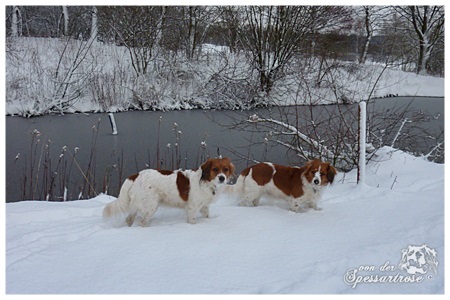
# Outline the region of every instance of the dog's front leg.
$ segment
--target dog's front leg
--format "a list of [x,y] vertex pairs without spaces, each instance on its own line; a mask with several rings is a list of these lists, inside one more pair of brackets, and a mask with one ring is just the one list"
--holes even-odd
[[301,211],[300,202],[296,199],[290,199],[289,201],[290,207],[290,211],[292,211],[296,213],[300,212]]
[[316,201],[312,201],[309,203],[309,207],[313,209],[319,211],[317,210],[322,210],[322,208],[320,207],[318,207],[318,205]]
[[187,210],[187,220],[189,224],[196,224],[196,218],[197,210],[188,207]]
[[200,211],[201,211],[202,216],[205,218],[209,218],[209,207],[207,206],[203,206],[205,207],[202,207]]

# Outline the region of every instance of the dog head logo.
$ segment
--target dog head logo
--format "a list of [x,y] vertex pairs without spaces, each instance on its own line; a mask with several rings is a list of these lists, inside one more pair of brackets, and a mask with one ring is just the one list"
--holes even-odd
[[438,263],[436,259],[437,254],[435,250],[430,248],[426,245],[418,246],[413,246],[409,245],[406,249],[402,249],[402,256],[401,260],[399,264],[399,268],[406,271],[407,273],[412,275],[417,274],[425,274],[430,273],[437,274],[437,269]]

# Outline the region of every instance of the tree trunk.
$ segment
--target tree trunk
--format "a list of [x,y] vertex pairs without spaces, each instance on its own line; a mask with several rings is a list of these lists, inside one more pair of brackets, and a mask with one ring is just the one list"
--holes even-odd
[[64,25],[64,36],[68,36],[69,34],[69,20],[68,7],[66,6],[62,6],[63,13]]
[[373,34],[373,29],[372,27],[370,18],[371,18],[370,12],[370,8],[369,7],[365,7],[365,20],[366,36],[364,45],[362,50],[361,53],[359,61],[360,64],[365,64],[367,57],[368,50]]
[[11,25],[11,36],[13,37],[17,37],[19,36],[18,29],[18,18],[20,18],[20,12],[17,6],[13,6],[13,11]]
[[426,6],[421,7],[415,6],[409,6],[408,8],[411,18],[411,22],[419,40],[419,50],[416,71],[416,73],[424,75],[428,73],[426,68],[431,52],[436,41],[442,36],[444,32],[443,28],[444,24],[444,14],[439,12],[440,7],[432,6],[434,7]]
[[416,73],[421,75],[425,75],[427,74],[426,65],[429,58],[430,48],[427,42],[424,37],[424,39],[420,39],[419,43],[419,52],[417,65],[417,69]]
[[98,28],[97,10],[96,6],[93,6],[92,9],[92,16],[91,33],[90,38],[91,42],[95,41],[97,40]]
[[260,71],[260,83],[261,91],[267,93],[265,94],[269,94],[271,91],[273,84],[273,72],[271,71],[267,73],[264,71]]
[[189,6],[188,9],[188,22],[187,26],[188,26],[187,32],[186,43],[185,48],[186,46],[186,55],[188,60],[192,60],[194,56],[195,49],[196,43],[195,36],[197,24],[196,13],[195,9],[196,10],[193,6]]

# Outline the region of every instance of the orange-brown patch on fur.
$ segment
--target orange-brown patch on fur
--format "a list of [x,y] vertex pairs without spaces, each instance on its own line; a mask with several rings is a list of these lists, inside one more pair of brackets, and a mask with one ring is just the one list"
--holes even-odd
[[133,181],[137,180],[135,179],[139,176],[138,172],[137,174],[130,175],[128,178],[129,180]]
[[309,182],[313,182],[312,181],[315,176],[315,174],[318,170],[320,166],[321,162],[320,160],[316,159],[312,161],[308,161],[305,166],[304,175],[305,179]]
[[331,184],[333,183],[335,175],[337,174],[337,169],[331,165],[332,164],[327,163],[327,169],[326,174],[327,181]]
[[265,163],[260,163],[253,166],[244,169],[241,175],[245,176],[249,176],[250,170],[252,170],[252,174],[251,175],[254,181],[260,186],[262,186],[268,183],[269,183],[273,176],[273,169],[269,164]]
[[190,188],[190,182],[188,178],[181,172],[178,172],[177,175],[176,183],[179,193],[180,196],[182,200],[187,201],[188,199]]
[[228,158],[209,158],[201,167],[202,171],[202,175],[201,179],[203,180],[210,181],[214,179],[217,175],[222,173],[223,174],[228,178],[233,175],[235,171],[235,167]]
[[158,170],[159,173],[163,175],[170,175],[174,173],[173,171],[167,170]]
[[301,177],[302,169],[300,168],[290,167],[278,165],[274,165],[276,171],[273,177],[273,181],[275,186],[288,196],[293,196],[291,197],[297,198],[303,195],[303,186],[301,181]]

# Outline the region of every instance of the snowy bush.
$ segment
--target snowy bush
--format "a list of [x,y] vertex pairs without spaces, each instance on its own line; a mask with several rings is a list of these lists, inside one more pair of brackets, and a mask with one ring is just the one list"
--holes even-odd
[[[8,38],[6,61],[6,113],[27,116],[55,113],[68,113],[77,111],[92,112],[113,112],[134,109],[164,110],[205,108],[242,109],[274,105],[288,105],[352,103],[389,94],[439,96],[444,92],[434,88],[425,89],[424,85],[439,84],[443,79],[435,78],[433,83],[423,77],[377,65],[359,65],[355,63],[313,57],[293,56],[283,70],[278,72],[269,93],[261,92],[259,74],[244,51],[232,52],[226,47],[204,45],[196,60],[187,60],[183,54],[161,49],[154,50],[159,54],[150,60],[145,74],[138,75],[132,67],[130,55],[125,47],[88,41],[69,39],[21,38]],[[400,82],[412,88],[402,89],[395,85]]]

